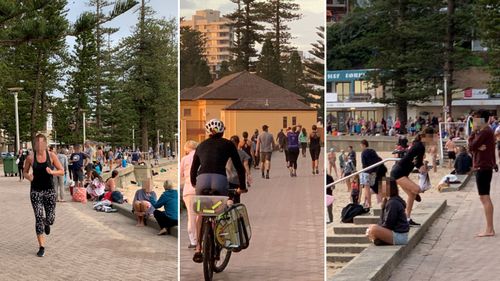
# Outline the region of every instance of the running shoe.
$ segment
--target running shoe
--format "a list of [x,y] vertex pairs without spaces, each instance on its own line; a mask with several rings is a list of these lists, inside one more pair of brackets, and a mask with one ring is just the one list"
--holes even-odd
[[410,218],[408,221],[409,225],[412,226],[420,226],[421,224],[415,222]]
[[418,193],[415,198],[415,201],[420,202],[421,202],[421,197]]
[[39,257],[43,257],[45,253],[44,248],[45,247],[40,247],[38,253],[37,251],[37,256]]

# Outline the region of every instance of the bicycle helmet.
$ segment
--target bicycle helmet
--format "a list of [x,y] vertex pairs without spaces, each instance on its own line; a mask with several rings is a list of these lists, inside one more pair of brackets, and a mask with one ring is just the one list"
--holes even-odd
[[212,119],[208,121],[205,126],[206,131],[209,135],[213,135],[224,132],[224,125],[222,121],[218,119]]

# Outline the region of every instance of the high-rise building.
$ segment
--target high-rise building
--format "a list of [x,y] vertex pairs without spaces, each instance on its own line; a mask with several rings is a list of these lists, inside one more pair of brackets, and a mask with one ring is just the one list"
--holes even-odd
[[232,27],[229,26],[230,20],[221,16],[220,11],[208,9],[206,10],[197,10],[195,16],[194,14],[190,20],[185,20],[181,22],[181,27],[189,27],[202,33],[206,39],[205,54],[211,73],[214,74],[219,70],[220,64],[224,61],[229,61],[231,57],[230,49],[233,43],[233,32]]

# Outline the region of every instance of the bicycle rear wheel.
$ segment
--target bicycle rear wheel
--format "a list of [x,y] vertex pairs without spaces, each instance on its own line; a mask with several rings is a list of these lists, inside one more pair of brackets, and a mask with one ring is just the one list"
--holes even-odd
[[214,253],[215,243],[213,234],[213,230],[211,225],[211,221],[205,218],[203,225],[203,237],[202,241],[203,261],[203,269],[205,281],[211,281],[213,277]]
[[218,245],[215,246],[216,253],[218,257],[217,259],[214,259],[214,263],[213,268],[214,272],[219,273],[223,271],[227,266],[229,262],[232,253],[231,251]]

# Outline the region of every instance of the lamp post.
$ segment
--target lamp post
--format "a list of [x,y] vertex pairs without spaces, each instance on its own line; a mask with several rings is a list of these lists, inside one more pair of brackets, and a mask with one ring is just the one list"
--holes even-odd
[[15,153],[19,153],[18,152],[20,149],[20,142],[19,123],[18,103],[18,92],[22,91],[24,89],[19,87],[14,87],[12,88],[8,88],[9,93],[10,92],[14,95],[15,105],[15,110],[16,130],[16,146]]
[[85,144],[86,140],[86,111],[88,110],[84,109],[80,109],[78,110],[82,113],[83,132],[83,144]]
[[132,133],[133,147],[133,151],[137,150],[135,148],[135,129],[133,125],[132,129]]

